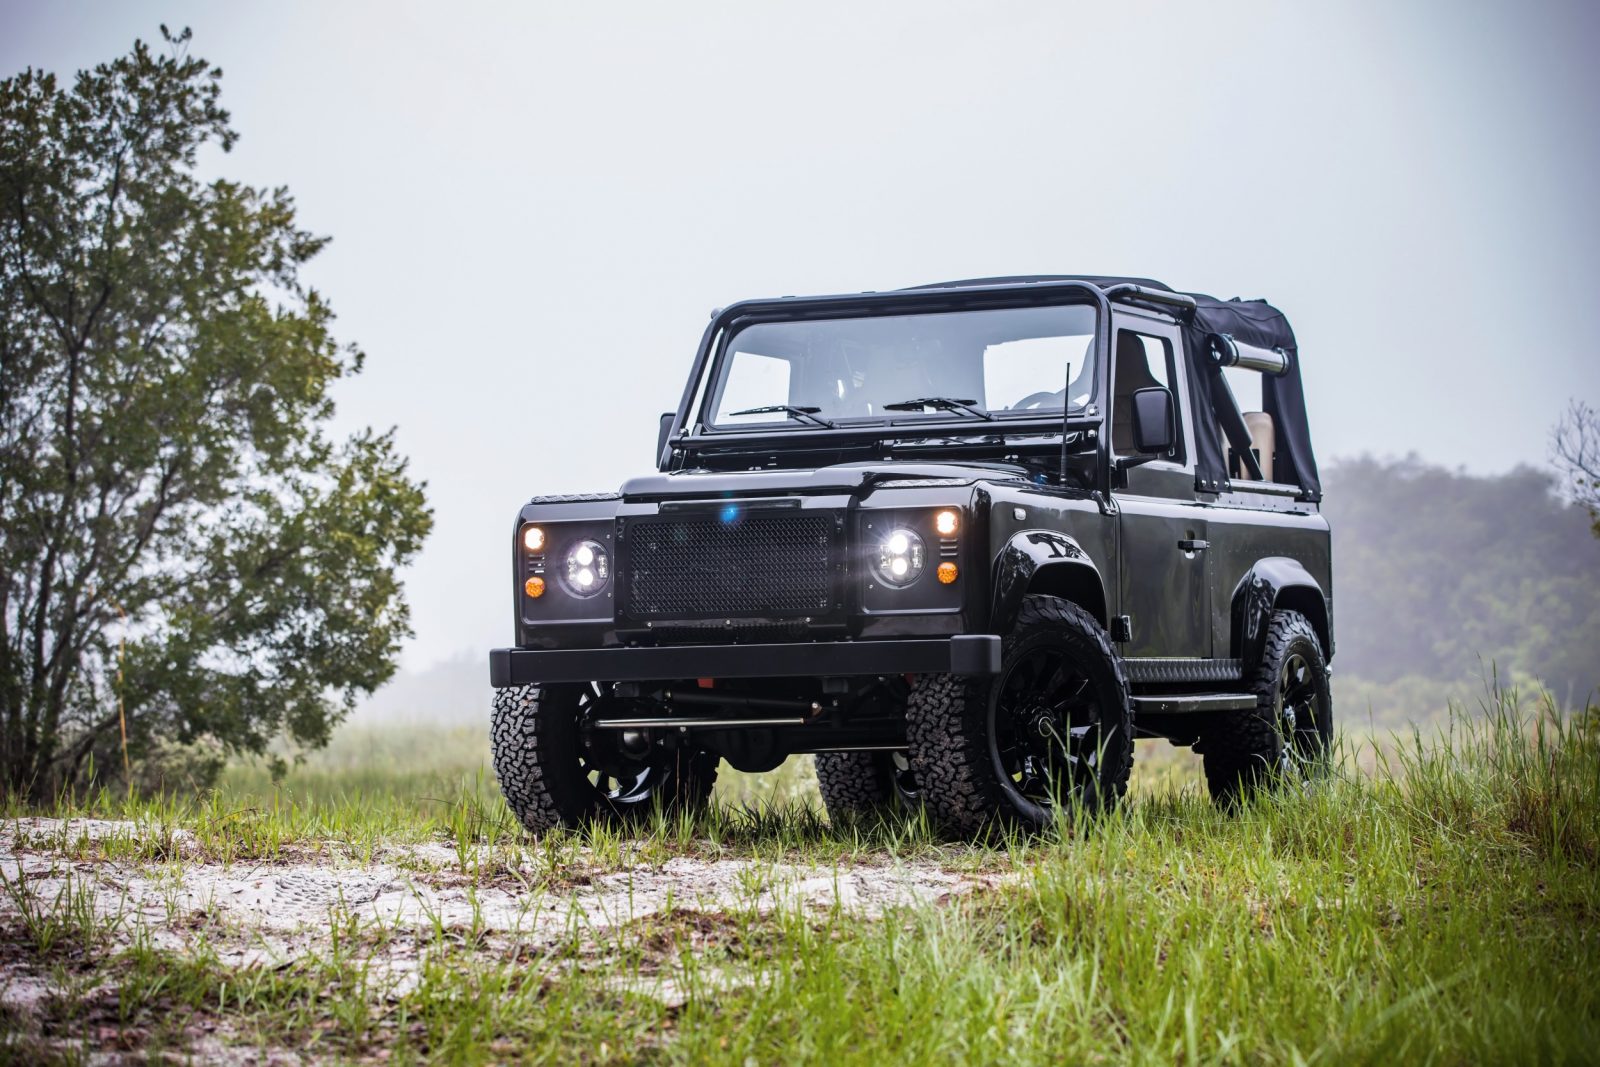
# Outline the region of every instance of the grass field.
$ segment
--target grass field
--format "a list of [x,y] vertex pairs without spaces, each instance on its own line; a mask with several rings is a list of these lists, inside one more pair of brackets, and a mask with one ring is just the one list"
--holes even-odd
[[498,801],[478,730],[349,731],[275,785],[259,766],[232,766],[213,795],[192,801],[79,798],[48,812],[8,810],[0,866],[0,1058],[21,1062],[158,1056],[332,1061],[785,1062],[1592,1063],[1600,1056],[1600,744],[1591,722],[1537,714],[1508,696],[1437,735],[1373,747],[1346,742],[1344,770],[1316,791],[1263,801],[1238,816],[1216,811],[1202,795],[1189,754],[1145,748],[1131,800],[1114,816],[1031,840],[943,844],[917,819],[833,829],[818,811],[808,760],[764,776],[724,775],[713,812],[697,820],[662,820],[634,838],[607,831],[526,839]]

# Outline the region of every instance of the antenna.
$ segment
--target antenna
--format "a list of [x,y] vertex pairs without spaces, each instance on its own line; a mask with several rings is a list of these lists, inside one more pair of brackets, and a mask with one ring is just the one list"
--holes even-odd
[[1066,386],[1063,392],[1063,421],[1062,425],[1060,482],[1063,487],[1067,484],[1067,478],[1069,447],[1068,429],[1071,417],[1071,400],[1072,364],[1069,358],[1066,364]]

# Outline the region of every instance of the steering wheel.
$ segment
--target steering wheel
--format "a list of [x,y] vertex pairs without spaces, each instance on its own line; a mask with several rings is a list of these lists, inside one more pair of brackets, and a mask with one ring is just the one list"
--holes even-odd
[[1050,391],[1039,391],[1026,396],[1015,404],[1011,406],[1010,410],[1016,410],[1034,407],[1047,401],[1056,399],[1061,393]]

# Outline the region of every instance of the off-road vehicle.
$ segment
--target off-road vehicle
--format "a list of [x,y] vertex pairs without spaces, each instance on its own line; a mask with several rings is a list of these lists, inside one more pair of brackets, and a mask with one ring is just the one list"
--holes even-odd
[[1223,301],[1138,278],[1054,276],[963,281],[892,292],[745,301],[713,313],[676,411],[661,417],[657,472],[625,482],[618,493],[535,497],[520,509],[511,537],[515,647],[491,651],[494,762],[506,801],[532,831],[707,802],[720,759],[744,771],[769,770],[791,755],[813,752],[823,798],[833,820],[918,804],[947,831],[966,835],[997,824],[1037,829],[1067,807],[1106,808],[1125,791],[1136,737],[1163,737],[1201,752],[1211,793],[1223,802],[1315,772],[1331,741],[1328,665],[1333,653],[1329,535],[1308,431],[1297,346],[1285,316],[1263,301]]

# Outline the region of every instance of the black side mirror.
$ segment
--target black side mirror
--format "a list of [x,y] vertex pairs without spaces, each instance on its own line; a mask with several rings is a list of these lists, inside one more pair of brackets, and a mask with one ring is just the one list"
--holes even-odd
[[1172,395],[1166,388],[1150,387],[1137,390],[1132,394],[1132,415],[1135,449],[1142,454],[1166,454],[1173,449],[1175,442],[1175,421]]
[[675,412],[667,412],[660,416],[657,445],[657,463],[659,464],[666,447],[676,414]]

